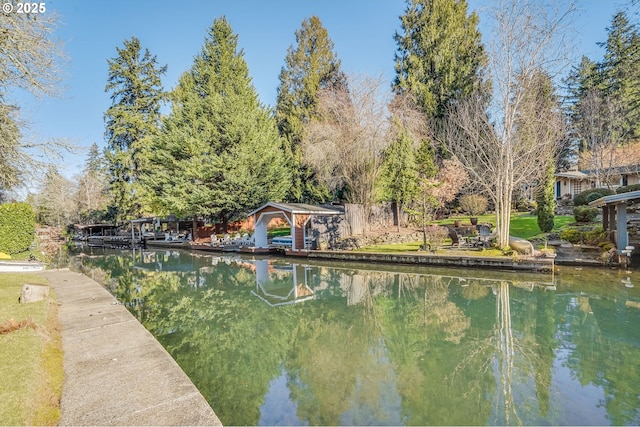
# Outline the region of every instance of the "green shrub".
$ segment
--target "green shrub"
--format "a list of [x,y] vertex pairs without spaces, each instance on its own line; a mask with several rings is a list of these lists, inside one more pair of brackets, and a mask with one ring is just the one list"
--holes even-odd
[[607,241],[607,233],[604,229],[597,228],[590,231],[584,232],[583,243],[590,245],[597,246],[602,243]]
[[526,198],[520,195],[516,195],[513,204],[517,212],[531,212],[535,211],[537,206],[535,202],[531,201]]
[[563,240],[567,241],[571,243],[580,243],[582,240],[582,236],[583,232],[580,231],[575,229],[566,229],[561,232],[560,237]]
[[608,244],[607,232],[600,228],[596,228],[588,231],[583,231],[576,229],[566,229],[561,232],[560,238],[574,244],[580,243],[588,245],[604,247]]
[[573,214],[577,223],[586,223],[594,221],[596,217],[598,212],[596,208],[585,206],[575,206],[573,209]]
[[35,218],[34,213],[30,205],[26,203],[8,203],[0,205],[0,252],[5,252],[9,254],[15,254],[27,251],[35,238]]
[[636,191],[640,190],[640,184],[634,184],[632,185],[625,186],[623,187],[619,187],[616,191],[617,194],[627,193],[628,192]]
[[578,194],[573,197],[574,206],[578,206],[587,205],[591,201],[596,200],[601,197],[610,195],[615,194],[613,190],[606,188],[596,188],[592,189],[586,190]]
[[598,245],[603,251],[607,252],[613,248],[615,247],[613,243],[607,240],[608,241],[602,242],[599,244]]

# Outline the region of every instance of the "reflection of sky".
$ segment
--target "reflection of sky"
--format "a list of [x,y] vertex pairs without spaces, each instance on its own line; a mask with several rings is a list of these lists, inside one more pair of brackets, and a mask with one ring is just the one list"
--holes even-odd
[[260,418],[258,425],[264,426],[275,425],[308,425],[308,423],[302,423],[297,416],[297,403],[290,401],[290,394],[287,385],[287,373],[284,369],[282,374],[270,382],[268,392],[266,393],[264,402],[260,409]]
[[[402,400],[397,387],[397,379],[383,342],[379,341],[376,348],[371,349],[371,355],[377,359],[374,366],[375,374],[370,376],[365,372],[360,373],[351,400],[350,406],[341,416],[340,425],[404,425],[402,417]],[[297,404],[290,399],[290,394],[287,385],[287,371],[283,369],[281,375],[271,381],[263,403],[260,409],[260,418],[258,425],[264,426],[273,425],[308,425],[307,421],[301,421],[297,415]],[[374,387],[378,392],[374,399],[370,399],[371,391],[366,387]],[[376,383],[372,384],[372,378]]]
[[[602,388],[589,384],[582,385],[579,380],[575,377],[574,372],[566,366],[566,360],[571,354],[565,350],[558,350],[553,370],[552,393],[562,395],[562,401],[561,410],[566,412],[559,417],[566,423],[572,425],[610,425],[611,423],[607,416],[607,411],[604,403],[606,399]],[[594,402],[601,402],[601,405],[594,405]]]
[[[611,421],[607,417],[607,412],[604,406],[605,398],[602,388],[589,384],[582,385],[572,370],[566,366],[566,360],[571,354],[565,350],[558,350],[552,369],[552,382],[549,389],[549,411],[545,416],[541,415],[535,388],[535,380],[531,378],[527,379],[514,372],[511,379],[512,393],[514,401],[514,412],[509,413],[509,423],[514,424],[518,418],[524,425],[572,425],[579,426],[594,425],[599,426],[610,425]],[[504,402],[499,393],[494,397],[499,400],[498,404],[493,406],[490,422],[500,425],[506,425]],[[494,361],[494,370],[497,380],[501,383],[498,362]],[[594,402],[602,403],[594,406]],[[516,366],[521,364],[517,361]]]
[[380,380],[375,386],[379,393],[378,400],[368,400],[366,387],[370,384],[370,379],[363,381],[361,376],[367,373],[361,373],[356,383],[354,395],[350,406],[340,419],[340,425],[404,425],[402,418],[402,399],[398,391],[395,373],[389,359],[384,342],[378,341],[378,348],[373,349],[373,353],[379,355],[378,359],[373,367],[376,372],[375,377]]

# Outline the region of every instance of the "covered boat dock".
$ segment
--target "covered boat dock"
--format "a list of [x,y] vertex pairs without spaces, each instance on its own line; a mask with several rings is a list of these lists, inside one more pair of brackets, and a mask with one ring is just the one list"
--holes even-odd
[[338,215],[343,214],[340,211],[322,206],[299,203],[281,203],[269,202],[248,214],[250,216],[254,216],[255,244],[255,248],[268,248],[267,227],[270,221],[275,218],[284,218],[289,224],[291,228],[291,251],[297,251],[306,249],[305,242],[307,238],[306,226],[312,216],[317,215],[323,216]]

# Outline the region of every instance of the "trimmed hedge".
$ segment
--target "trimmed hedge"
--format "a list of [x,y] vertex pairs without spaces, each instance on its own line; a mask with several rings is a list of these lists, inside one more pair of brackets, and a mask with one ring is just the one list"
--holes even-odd
[[613,190],[606,188],[595,188],[593,189],[586,190],[574,196],[573,199],[574,206],[581,206],[586,205],[590,202],[602,197],[611,195],[615,194]]
[[616,191],[617,194],[628,193],[626,192],[636,191],[640,190],[640,184],[634,184],[632,185],[625,186],[623,187],[619,187]]
[[27,251],[35,238],[35,216],[31,206],[26,203],[9,203],[0,205],[0,252],[4,252],[10,254],[15,254]]
[[575,206],[573,209],[573,214],[576,222],[581,223],[588,223],[594,221],[597,215],[598,209],[587,206]]

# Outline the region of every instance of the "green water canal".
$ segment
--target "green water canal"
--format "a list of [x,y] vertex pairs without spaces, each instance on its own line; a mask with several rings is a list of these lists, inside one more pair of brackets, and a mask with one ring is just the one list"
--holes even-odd
[[561,269],[556,275],[488,272],[479,270],[327,263],[317,264],[299,260],[199,254],[177,251],[117,251],[95,250],[74,255],[71,266],[103,284],[152,332],[194,382],[225,425],[640,425],[640,273],[614,270]]

